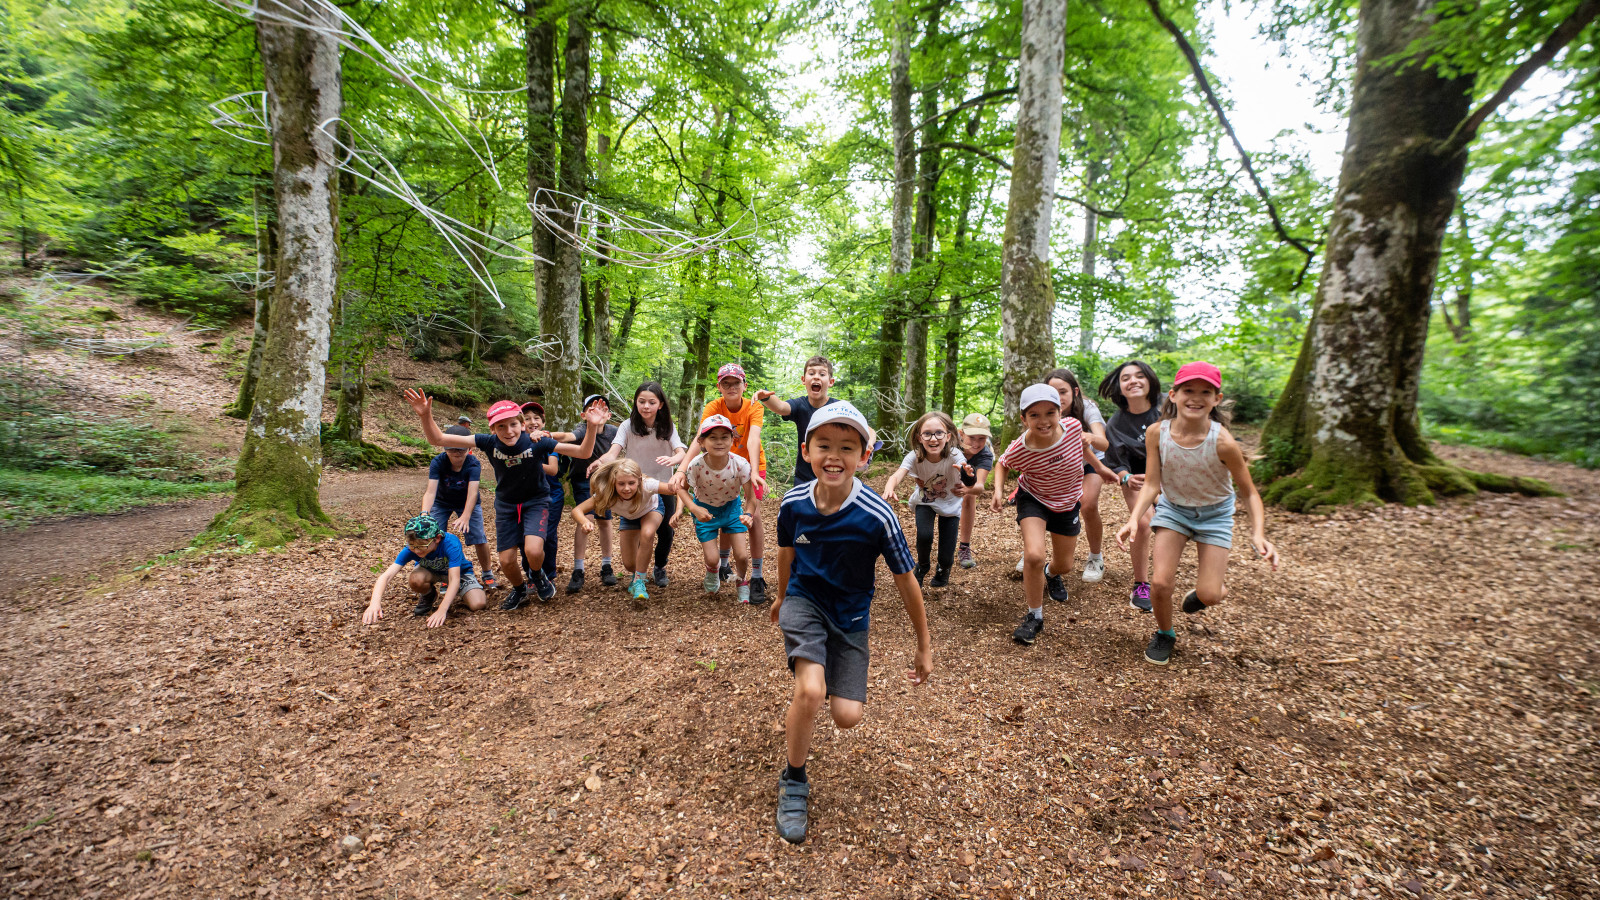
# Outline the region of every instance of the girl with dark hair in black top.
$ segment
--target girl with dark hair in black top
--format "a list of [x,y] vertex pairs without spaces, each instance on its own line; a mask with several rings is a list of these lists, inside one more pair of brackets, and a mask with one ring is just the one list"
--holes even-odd
[[[1132,510],[1144,483],[1146,459],[1146,430],[1160,419],[1160,410],[1156,402],[1161,390],[1160,380],[1148,364],[1140,360],[1129,360],[1110,372],[1098,388],[1100,395],[1116,404],[1118,410],[1107,423],[1106,434],[1109,443],[1104,462],[1116,475],[1127,507]],[[1152,612],[1149,578],[1151,531],[1150,522],[1152,513],[1148,510],[1138,524],[1132,544],[1132,558],[1134,585],[1129,597],[1130,606],[1142,612]]]

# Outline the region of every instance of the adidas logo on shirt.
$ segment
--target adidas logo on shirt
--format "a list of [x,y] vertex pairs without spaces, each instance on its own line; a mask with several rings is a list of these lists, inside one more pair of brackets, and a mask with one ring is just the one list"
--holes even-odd
[[799,544],[808,544],[811,542],[803,533],[795,538],[794,543]]

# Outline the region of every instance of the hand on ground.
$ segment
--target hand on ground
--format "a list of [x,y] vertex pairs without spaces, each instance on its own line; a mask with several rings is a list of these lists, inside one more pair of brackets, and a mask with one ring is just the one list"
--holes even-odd
[[381,602],[375,601],[369,605],[362,618],[363,625],[372,625],[381,619],[383,615]]
[[447,610],[442,604],[440,608],[430,615],[426,621],[426,627],[430,628],[437,628],[445,624],[447,617]]

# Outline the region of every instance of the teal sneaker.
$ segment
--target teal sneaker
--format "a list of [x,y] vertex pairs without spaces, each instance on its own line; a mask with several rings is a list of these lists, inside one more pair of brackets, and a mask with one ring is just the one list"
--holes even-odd
[[721,581],[720,574],[714,571],[705,573],[703,584],[705,592],[715,594],[719,592]]
[[649,598],[645,579],[641,576],[632,581],[629,592],[631,598],[637,600],[648,600]]

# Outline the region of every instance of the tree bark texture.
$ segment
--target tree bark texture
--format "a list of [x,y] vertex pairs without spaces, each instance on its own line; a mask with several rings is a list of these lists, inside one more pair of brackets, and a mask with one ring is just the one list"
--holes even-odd
[[[939,104],[939,81],[935,79],[921,88],[919,114],[923,124],[918,161],[917,188],[913,227],[913,268],[920,268],[927,263],[934,251],[942,154],[939,149],[940,129],[936,121]],[[928,347],[933,298],[938,285],[924,269],[910,297],[911,307],[905,333],[905,371],[906,421],[913,421],[928,409]],[[939,52],[940,21],[943,3],[934,3],[928,7],[919,56],[931,62]]]
[[[1093,354],[1096,310],[1096,295],[1093,285],[1097,260],[1098,214],[1096,209],[1086,207],[1084,211],[1083,245],[1080,271],[1085,279],[1080,291],[1079,328],[1079,352],[1086,357]],[[1093,200],[1093,189],[1099,173],[1099,164],[1091,159],[1086,171],[1085,196]]]
[[1003,353],[1003,390],[1005,422],[1001,444],[1003,448],[1019,431],[1018,404],[1021,391],[1055,365],[1053,333],[1054,294],[1049,265],[1051,223],[1060,144],[1066,0],[1023,0],[1017,123],[1002,255],[1001,298]]
[[[545,340],[552,345],[544,350],[548,361],[543,395],[547,421],[554,423],[576,423],[581,411],[583,351],[581,316],[583,293],[582,252],[571,237],[556,239],[552,303],[541,306],[541,313],[549,312]],[[588,174],[587,145],[591,39],[585,6],[575,6],[568,11],[565,51],[565,77],[561,107],[560,189],[569,196],[561,204],[564,215],[558,219],[575,232],[576,200],[586,195]]]
[[[265,348],[271,304],[272,286],[260,287],[261,273],[271,272],[275,275],[278,250],[276,214],[269,210],[266,219],[257,226],[256,235],[257,263],[256,288],[253,292],[254,302],[253,328],[244,371],[234,403],[224,413],[233,418],[248,420],[254,405],[255,386],[258,380]],[[270,177],[270,173],[264,173],[263,177]]]
[[911,115],[910,49],[913,26],[905,0],[895,2],[891,39],[890,96],[894,179],[891,214],[890,275],[879,336],[881,353],[877,383],[877,429],[886,441],[894,442],[903,421],[905,407],[901,391],[901,370],[904,352],[907,278],[911,268],[912,254],[913,207],[916,190],[916,147]]
[[[527,91],[527,188],[530,207],[539,202],[550,203],[550,197],[538,192],[557,188],[559,154],[555,116],[555,67],[557,10],[552,0],[525,0],[524,15]],[[540,319],[540,345],[551,343],[559,329],[557,291],[554,284],[556,239],[548,228],[534,218],[531,228],[531,248],[538,260],[534,264],[535,297]],[[551,353],[541,345],[538,361],[542,376],[547,381]]]

